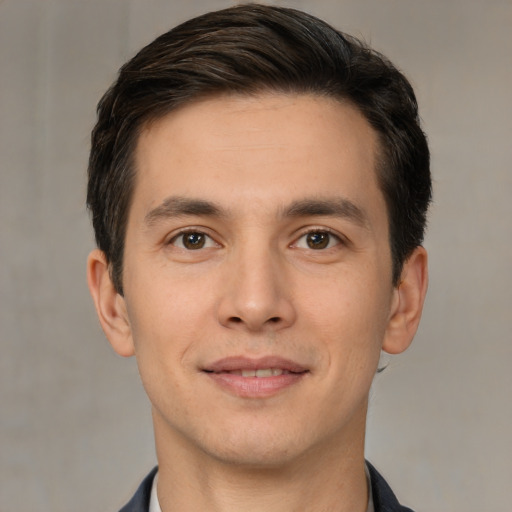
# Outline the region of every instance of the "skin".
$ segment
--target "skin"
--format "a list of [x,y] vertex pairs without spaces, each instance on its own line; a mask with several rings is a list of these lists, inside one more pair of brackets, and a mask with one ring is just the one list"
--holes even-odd
[[[427,286],[427,257],[419,246],[405,263],[400,286],[393,287],[387,209],[375,177],[376,134],[356,108],[334,100],[305,95],[262,94],[256,97],[220,96],[192,103],[145,127],[136,148],[137,178],[128,220],[123,274],[124,296],[117,295],[109,276],[108,265],[101,251],[92,251],[88,263],[88,281],[103,329],[117,354],[136,357],[143,383],[151,401],[159,466],[158,496],[163,510],[250,510],[366,511],[367,489],[364,471],[364,434],[369,390],[382,350],[398,354],[408,347],[418,326]],[[225,387],[205,371],[221,359],[235,357],[252,360],[269,356],[291,360],[305,370],[290,383],[264,393],[258,388],[248,396],[237,387]]]

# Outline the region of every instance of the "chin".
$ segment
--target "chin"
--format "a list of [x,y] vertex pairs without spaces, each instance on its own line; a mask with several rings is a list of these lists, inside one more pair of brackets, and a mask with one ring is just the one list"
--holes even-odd
[[244,467],[248,469],[275,469],[289,465],[295,460],[300,457],[301,450],[288,441],[285,446],[283,443],[269,443],[257,442],[254,440],[226,445],[216,448],[210,447],[210,456],[220,462],[231,466]]
[[301,432],[296,429],[291,430],[284,425],[267,425],[238,426],[238,428],[220,430],[221,436],[216,432],[204,438],[207,442],[201,443],[204,451],[208,453],[213,459],[226,464],[256,469],[277,468],[289,465],[305,456],[310,449],[317,444],[315,437],[312,432],[305,431]]

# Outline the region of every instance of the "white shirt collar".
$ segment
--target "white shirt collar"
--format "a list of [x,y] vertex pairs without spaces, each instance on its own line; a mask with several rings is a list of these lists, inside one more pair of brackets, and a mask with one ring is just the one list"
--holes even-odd
[[149,512],[162,512],[159,503],[157,493],[157,487],[158,473],[157,471],[153,480],[150,499]]

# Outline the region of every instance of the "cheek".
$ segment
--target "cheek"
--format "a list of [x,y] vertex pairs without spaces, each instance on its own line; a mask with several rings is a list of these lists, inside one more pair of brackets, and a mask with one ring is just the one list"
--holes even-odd
[[178,300],[178,295],[166,289],[161,289],[157,292],[153,289],[151,302],[141,296],[129,304],[129,314],[135,348],[136,361],[142,383],[153,406],[160,411],[171,410],[178,414],[184,403],[194,398],[188,395],[185,379],[192,365],[192,359],[189,355],[200,340],[197,309],[199,304],[184,299]]
[[370,354],[377,354],[377,361],[386,328],[390,305],[390,294],[379,280],[369,278],[368,274],[358,276],[349,272],[341,273],[338,278],[333,278],[321,286],[315,287],[316,292],[308,295],[302,306],[302,316],[311,329],[328,349],[328,353],[334,358],[338,357],[340,361],[350,361],[347,367],[357,359],[364,360],[370,356],[373,362],[374,357]]
[[[187,352],[200,337],[198,332],[204,328],[209,306],[210,298],[189,281],[167,280],[161,275],[152,277],[133,279],[127,290],[127,309],[137,357],[141,366],[151,359],[157,367],[164,365],[179,364],[184,358]],[[133,292],[140,289],[139,293]]]

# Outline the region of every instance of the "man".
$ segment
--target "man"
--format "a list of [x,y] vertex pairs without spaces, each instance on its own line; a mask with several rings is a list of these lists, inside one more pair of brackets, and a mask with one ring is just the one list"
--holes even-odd
[[427,286],[427,255],[421,245],[431,190],[428,147],[418,121],[416,100],[409,82],[382,56],[310,15],[287,8],[246,5],[207,14],[185,23],[156,39],[123,67],[117,80],[99,103],[97,124],[92,135],[88,196],[98,247],[88,259],[89,284],[102,327],[117,354],[135,357],[152,407],[158,464],[123,511],[405,511],[377,471],[364,460],[364,434],[369,390],[382,350],[395,355],[407,349],[417,329]]

